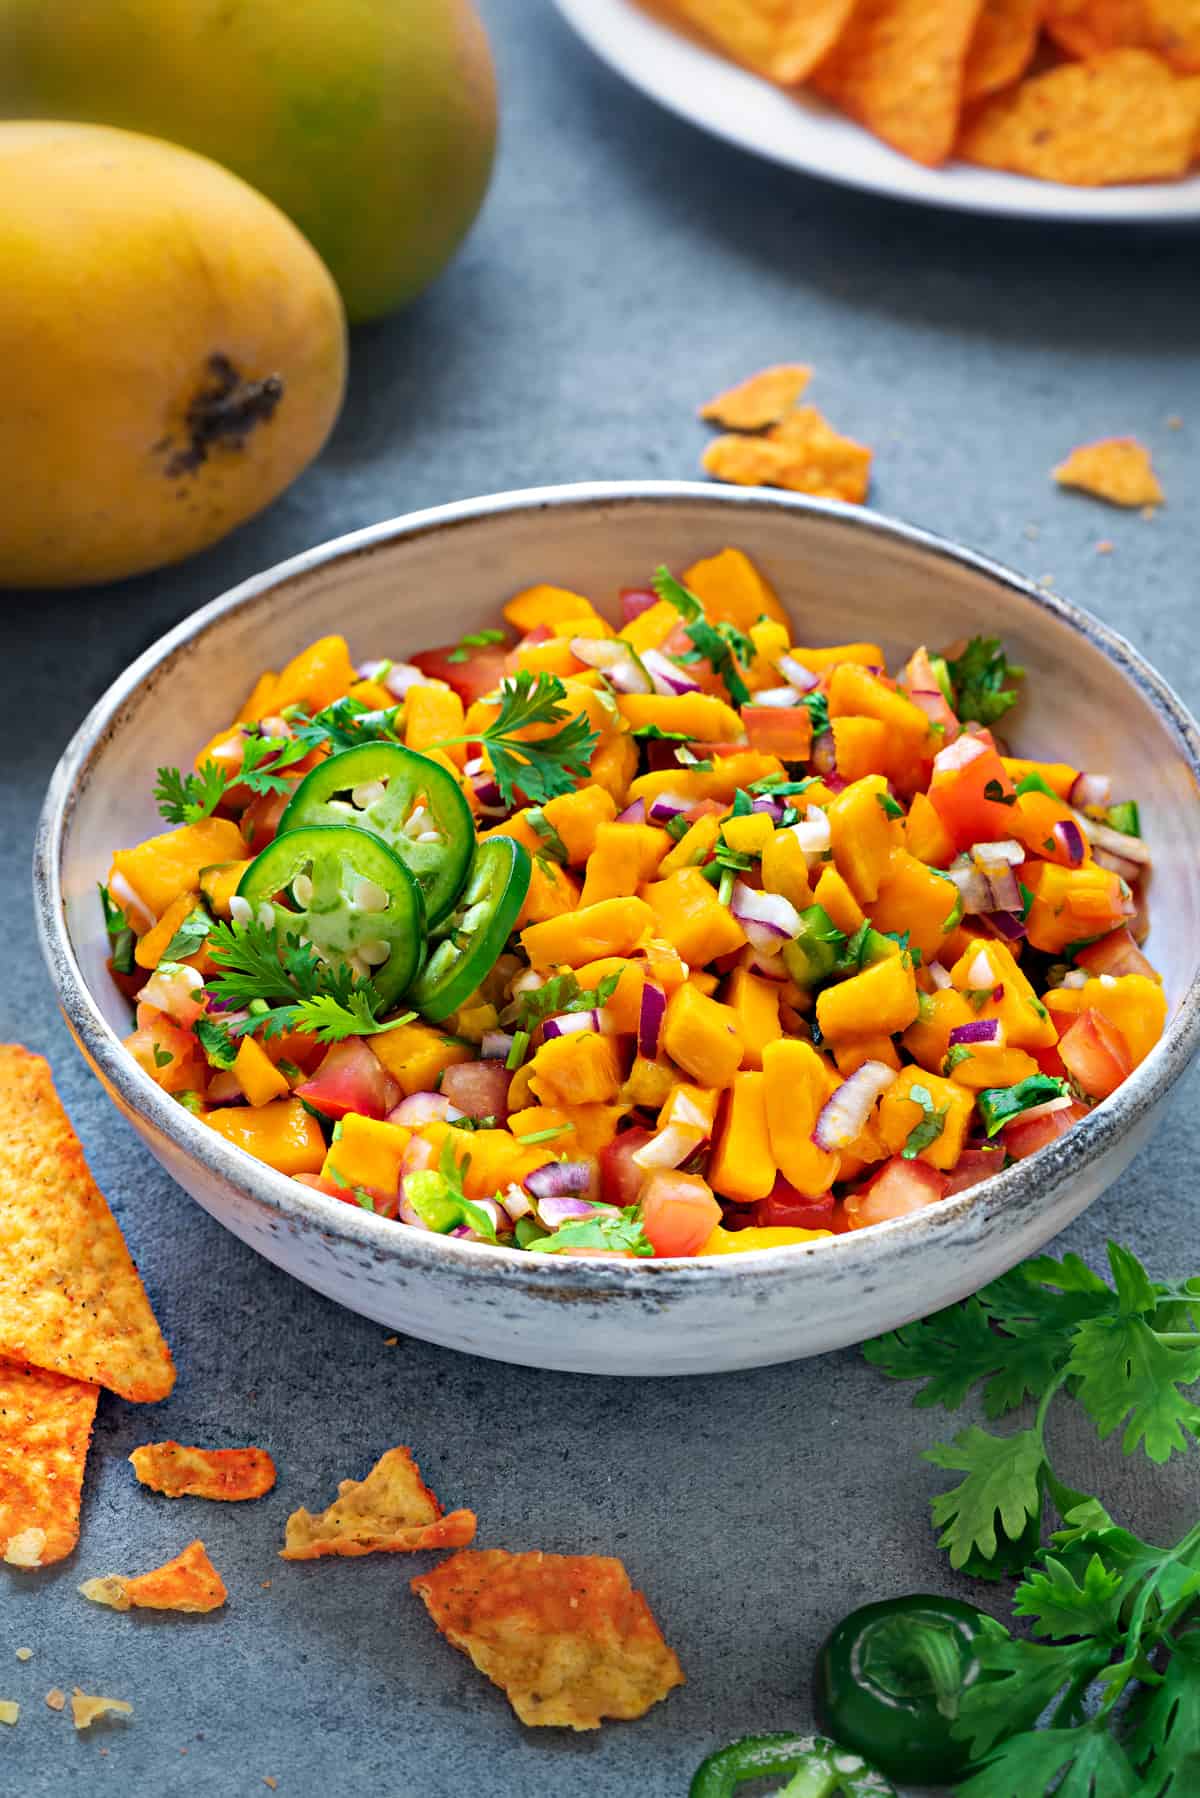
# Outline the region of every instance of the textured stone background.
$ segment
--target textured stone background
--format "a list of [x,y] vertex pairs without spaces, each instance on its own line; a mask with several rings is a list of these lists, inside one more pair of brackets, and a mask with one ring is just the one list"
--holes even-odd
[[[375,1792],[401,1798],[681,1795],[701,1754],[741,1732],[806,1724],[808,1667],[824,1629],[854,1604],[888,1593],[950,1585],[925,1518],[939,1475],[917,1458],[938,1427],[850,1352],[807,1364],[677,1384],[536,1375],[400,1340],[309,1293],[238,1245],[162,1176],[88,1076],[56,1014],[33,935],[27,868],[35,816],[54,760],[86,708],[128,660],[170,624],[238,579],[327,536],[419,506],[506,487],[583,478],[694,475],[704,436],[693,409],[713,389],[777,358],[812,362],[814,401],[878,451],[874,503],[1042,575],[1128,633],[1196,705],[1197,439],[1195,238],[976,221],[893,206],[769,169],[659,113],[592,62],[543,3],[482,0],[501,66],[505,131],[497,179],[481,222],[451,272],[402,319],[357,333],[350,404],[325,457],[268,515],[185,568],[104,592],[6,599],[0,624],[0,696],[5,724],[0,824],[8,933],[0,1031],[49,1054],[94,1166],[130,1237],[182,1370],[173,1399],[151,1413],[103,1399],[75,1559],[37,1579],[0,1572],[0,1693],[27,1706],[16,1731],[0,1731],[0,1791],[8,1798],[104,1792],[225,1798],[277,1777],[284,1798]],[[321,1504],[395,1440],[411,1442],[441,1497],[477,1506],[487,1543],[622,1553],[684,1660],[690,1683],[643,1722],[580,1738],[520,1730],[501,1698],[431,1631],[398,1558],[287,1566],[273,1556],[293,1504]],[[1164,1273],[1195,1268],[1196,1082],[1179,1095],[1150,1152],[1061,1242],[1094,1259],[1116,1233]],[[123,1458],[139,1440],[168,1434],[189,1442],[261,1441],[278,1457],[285,1489],[251,1507],[171,1505],[139,1490]],[[230,1606],[211,1618],[120,1616],[85,1607],[74,1588],[88,1574],[156,1565],[200,1532],[230,1584]],[[1172,503],[1153,523],[1055,492],[1046,471],[1073,442],[1129,431],[1150,442]],[[1063,1456],[1149,1534],[1178,1531],[1195,1514],[1195,1467],[1126,1468],[1080,1439]],[[131,1698],[136,1718],[80,1736],[41,1702],[52,1684]]]

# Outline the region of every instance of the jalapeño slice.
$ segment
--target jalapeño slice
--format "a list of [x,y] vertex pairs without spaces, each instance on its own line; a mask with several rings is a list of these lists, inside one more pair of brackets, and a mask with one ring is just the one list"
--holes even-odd
[[439,1021],[451,1015],[476,991],[499,957],[523,905],[531,880],[532,864],[525,846],[506,836],[488,838],[477,845],[465,888],[454,910],[439,931],[424,970],[406,995],[408,1003],[432,1020]]
[[419,966],[424,934],[423,904],[418,883],[403,861],[376,836],[350,827],[313,826],[281,833],[260,853],[243,875],[237,891],[261,918],[264,905],[274,910],[276,931],[295,934],[311,943],[323,959],[346,964],[372,979],[386,1007],[394,1003],[410,983]]
[[446,916],[465,881],[475,837],[472,813],[455,778],[434,760],[397,744],[369,743],[328,756],[303,778],[280,820],[280,833],[311,826],[349,826],[368,831],[381,839],[405,863],[420,885],[429,924],[437,924]]

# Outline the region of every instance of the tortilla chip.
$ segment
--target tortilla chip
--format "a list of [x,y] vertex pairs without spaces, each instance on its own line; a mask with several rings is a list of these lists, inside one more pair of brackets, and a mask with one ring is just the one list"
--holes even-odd
[[141,1445],[128,1457],[141,1484],[172,1498],[186,1495],[224,1501],[239,1501],[257,1498],[269,1492],[276,1482],[276,1467],[270,1455],[262,1448],[250,1447],[216,1450],[182,1445],[173,1441]]
[[593,1729],[606,1718],[638,1718],[685,1680],[676,1655],[667,1645],[643,1595],[632,1588],[623,1563],[610,1557],[471,1550],[454,1556],[410,1582],[441,1633],[506,1694],[519,1719],[528,1725]]
[[195,1613],[205,1613],[219,1608],[226,1602],[227,1590],[221,1577],[211,1563],[202,1541],[196,1539],[171,1561],[143,1575],[126,1577],[113,1575],[88,1580],[79,1587],[80,1594],[91,1601],[121,1611],[137,1608]]
[[46,1694],[44,1700],[47,1707],[57,1712],[61,1712],[65,1707],[67,1701],[65,1693],[59,1688],[51,1688]]
[[8,1360],[0,1360],[0,1550],[8,1564],[29,1569],[46,1566],[70,1554],[78,1540],[81,1487],[99,1393],[98,1386]]
[[463,1509],[445,1516],[437,1499],[424,1484],[410,1450],[403,1446],[387,1450],[363,1481],[340,1481],[337,1500],[317,1516],[302,1508],[288,1517],[282,1559],[303,1560],[329,1555],[356,1556],[378,1551],[396,1552],[459,1547],[473,1540],[478,1522],[473,1512]]
[[1086,60],[1120,48],[1150,48],[1151,39],[1145,0],[1045,0],[1044,27],[1053,41],[1070,56]]
[[859,0],[848,25],[829,55],[812,73],[815,89],[894,148],[927,166],[939,166],[949,155],[957,133],[967,56],[984,0]]
[[132,1705],[125,1701],[102,1696],[87,1696],[76,1686],[71,1699],[72,1716],[76,1730],[86,1730],[96,1720],[107,1715],[132,1714]]
[[1185,173],[1191,159],[1196,114],[1186,86],[1157,58],[1141,50],[1116,50],[1086,62],[1061,65],[985,102],[968,122],[957,151],[967,161],[1077,186],[1087,187],[1175,178]]
[[726,435],[713,440],[703,454],[703,467],[718,480],[741,485],[769,485],[818,497],[861,503],[868,491],[872,451],[837,433],[814,407],[797,408],[762,437]]
[[700,409],[699,416],[732,431],[756,431],[778,422],[791,410],[805,390],[811,377],[811,369],[802,365],[778,365],[764,369],[736,386],[721,393]]
[[0,1701],[0,1723],[14,1727],[18,1721],[20,1708],[19,1703],[14,1701]]
[[971,102],[1010,85],[1023,75],[1031,62],[1037,45],[1044,0],[985,0],[967,54],[963,85],[963,103]]
[[87,1167],[80,1144],[56,1094],[47,1062],[17,1045],[0,1045],[0,1353],[81,1380],[94,1381],[135,1402],[165,1398],[176,1378],[172,1360],[118,1226]]
[[1189,74],[1200,72],[1200,0],[1145,0],[1146,15],[1151,44],[1179,72]]
[[837,40],[853,9],[854,0],[661,0],[662,9],[686,21],[736,60],[771,80],[786,85],[802,81]]
[[1075,488],[1115,505],[1132,508],[1162,504],[1166,498],[1153,469],[1149,451],[1135,438],[1115,438],[1077,447],[1052,472],[1058,485]]

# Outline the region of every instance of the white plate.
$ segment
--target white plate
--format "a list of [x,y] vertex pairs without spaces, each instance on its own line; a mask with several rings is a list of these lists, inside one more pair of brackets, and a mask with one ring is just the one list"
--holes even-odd
[[1025,218],[1150,223],[1200,221],[1200,172],[1180,181],[1099,189],[1075,188],[958,164],[935,170],[909,161],[805,92],[794,98],[658,20],[631,0],[554,0],[559,12],[598,56],[623,77],[661,105],[719,137],[785,165],[839,183],[894,197],[952,209]]

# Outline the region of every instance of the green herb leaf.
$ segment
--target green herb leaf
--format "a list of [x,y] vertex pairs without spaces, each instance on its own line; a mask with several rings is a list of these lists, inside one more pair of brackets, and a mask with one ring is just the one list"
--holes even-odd
[[1030,771],[1017,782],[1015,790],[1017,796],[1022,796],[1030,792],[1039,792],[1057,800],[1059,796],[1043,777],[1035,771]]
[[194,1028],[198,1040],[210,1065],[223,1070],[232,1067],[239,1048],[227,1028],[214,1018],[202,1016],[196,1020]]
[[954,706],[959,719],[988,725],[998,721],[1016,702],[1019,696],[1013,685],[1023,679],[1024,669],[1009,663],[999,639],[976,637],[971,639],[960,657],[946,663],[955,694]]
[[177,825],[192,824],[211,816],[223,798],[229,784],[226,773],[209,758],[201,766],[198,772],[184,774],[176,767],[159,767],[153,795],[161,814],[167,822]]
[[545,846],[545,854],[553,861],[562,866],[566,866],[570,858],[567,848],[561,836],[553,824],[547,819],[543,810],[539,807],[530,807],[525,814],[526,821]]
[[463,636],[446,658],[449,663],[459,664],[467,662],[471,650],[502,644],[506,641],[506,633],[501,629],[489,627]]
[[1182,1798],[1196,1789],[1200,1768],[1200,1631],[1192,1630],[1173,1639],[1172,1651],[1160,1684],[1151,1689],[1138,1709],[1136,1723],[1128,1743],[1131,1758],[1142,1771],[1143,1783],[1139,1788],[1142,1798]]
[[1092,1418],[1102,1440],[1124,1425],[1123,1451],[1130,1455],[1141,1445],[1150,1460],[1161,1463],[1190,1446],[1187,1437],[1200,1437],[1200,1409],[1178,1389],[1200,1381],[1200,1348],[1167,1347],[1143,1316],[1124,1313],[1118,1316],[1092,1320],[1079,1326],[1068,1364],[1068,1371],[1077,1381],[1076,1396]]
[[1007,793],[999,780],[993,779],[986,783],[984,789],[984,798],[994,803],[1012,807],[1015,803],[1015,793]]
[[1068,1094],[1067,1082],[1061,1078],[1039,1074],[1030,1077],[1010,1087],[984,1089],[977,1094],[977,1101],[989,1138],[994,1137],[1004,1125],[1024,1112],[1051,1100]]
[[155,1044],[153,1048],[153,1059],[156,1067],[163,1068],[170,1065],[174,1059],[173,1053]]
[[328,744],[334,752],[376,741],[399,742],[398,722],[403,712],[403,705],[373,711],[361,701],[347,695],[311,716],[300,706],[287,707],[283,714],[298,741],[308,750]]
[[204,906],[197,906],[185,918],[163,952],[161,960],[179,962],[197,953],[212,930],[213,921]]
[[639,1257],[652,1256],[654,1251],[644,1232],[640,1219],[640,1208],[635,1205],[615,1213],[599,1212],[592,1217],[565,1224],[550,1234],[528,1245],[532,1252],[556,1253],[567,1247],[607,1250],[629,1250]]
[[913,1127],[901,1152],[902,1158],[912,1160],[942,1136],[949,1110],[949,1105],[937,1108],[927,1088],[918,1083],[909,1087],[906,1097],[920,1106],[923,1113],[922,1121]]
[[691,733],[665,730],[656,723],[649,723],[633,727],[629,734],[640,740],[647,741],[663,741],[685,743],[692,741]]
[[889,794],[885,792],[877,792],[875,796],[877,801],[885,816],[890,820],[900,819],[905,816],[903,807]]
[[732,703],[739,708],[750,702],[750,693],[737,666],[749,667],[756,657],[755,646],[748,636],[729,623],[712,624],[707,620],[702,603],[697,596],[675,579],[665,567],[659,567],[651,582],[658,598],[672,604],[684,619],[684,628],[694,647],[690,655],[678,658],[682,661],[705,660],[724,683]]
[[549,1017],[603,1008],[612,996],[620,979],[619,972],[604,976],[594,988],[583,988],[572,971],[550,978],[539,988],[517,995],[515,1021],[520,1032],[531,1033]]
[[1032,1633],[1060,1640],[1091,1636],[1116,1640],[1119,1634],[1122,1573],[1109,1570],[1095,1552],[1088,1560],[1080,1583],[1062,1561],[1049,1554],[1043,1556],[1041,1569],[1029,1573],[1014,1595],[1014,1614],[1031,1620]]
[[122,910],[112,899],[108,889],[104,884],[98,883],[106,933],[110,940],[110,960],[113,973],[127,975],[133,974],[136,964],[135,959],[136,937]]
[[233,1036],[260,1032],[267,1038],[295,1030],[310,1031],[326,1044],[351,1036],[376,1034],[412,1020],[414,1013],[381,1022],[382,998],[371,979],[354,976],[349,967],[323,962],[311,944],[303,944],[295,933],[279,932],[253,918],[246,922],[215,922],[207,938],[210,955],[221,971],[209,979],[207,989],[229,1006],[254,1008],[249,1016],[228,1027]]
[[948,1550],[952,1566],[961,1569],[973,1549],[988,1561],[996,1555],[998,1524],[1011,1540],[1020,1537],[1030,1517],[1038,1514],[1041,1504],[1040,1478],[1046,1461],[1040,1431],[1029,1429],[1001,1438],[972,1426],[956,1434],[950,1443],[941,1443],[926,1451],[923,1458],[942,1468],[962,1471],[966,1477],[956,1486],[936,1496],[931,1504],[933,1522],[943,1530],[938,1544]]
[[[1057,1798],[1132,1798],[1141,1788],[1125,1752],[1102,1724],[1091,1723],[1072,1729],[1027,1730],[1004,1741],[973,1776],[957,1787],[958,1798],[1031,1798],[1054,1790]],[[1047,1666],[1047,1679],[1054,1669]],[[1055,1779],[1065,1775],[1056,1787]]]
[[814,737],[820,736],[832,729],[826,693],[815,691],[804,695],[802,702],[809,712]]
[[[468,741],[482,740],[490,757],[493,778],[507,807],[514,805],[517,786],[535,806],[574,789],[585,778],[600,737],[582,711],[570,716],[566,708],[568,694],[560,678],[543,671],[534,676],[526,668],[501,682],[499,715],[477,738],[448,738],[436,747],[444,748]],[[531,740],[518,737],[515,733],[539,725],[559,725],[551,734]]]

